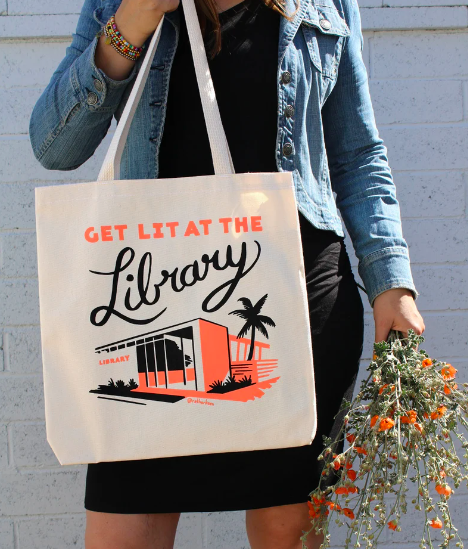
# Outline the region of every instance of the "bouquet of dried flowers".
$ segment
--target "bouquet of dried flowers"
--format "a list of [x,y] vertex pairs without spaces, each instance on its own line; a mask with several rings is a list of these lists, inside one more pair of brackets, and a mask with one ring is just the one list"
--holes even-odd
[[[441,548],[448,548],[452,539],[458,548],[464,545],[452,522],[448,502],[455,489],[468,479],[468,442],[463,433],[468,429],[468,384],[459,387],[455,381],[457,370],[451,364],[431,358],[418,345],[425,340],[410,328],[406,339],[401,332],[391,331],[386,342],[374,343],[374,356],[368,368],[369,376],[362,382],[360,390],[354,400],[343,404],[347,412],[341,432],[334,440],[324,437],[325,448],[318,459],[324,461],[322,479],[338,474],[337,483],[322,488],[321,483],[310,495],[309,510],[312,528],[301,537],[304,548],[308,533],[324,534],[322,549],[330,546],[330,526],[333,521],[347,529],[346,546],[360,547],[363,542],[367,548],[376,547],[379,536],[386,527],[400,532],[401,515],[406,513],[409,503],[421,514],[421,549],[431,547],[436,529],[441,533]],[[339,456],[333,450],[345,437],[349,445]],[[416,485],[415,497],[409,496],[407,482],[408,478]]]

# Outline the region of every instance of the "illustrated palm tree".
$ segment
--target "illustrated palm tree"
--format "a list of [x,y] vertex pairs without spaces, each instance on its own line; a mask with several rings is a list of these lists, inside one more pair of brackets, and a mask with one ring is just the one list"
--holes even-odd
[[270,317],[259,314],[268,296],[266,293],[254,306],[248,298],[244,297],[237,300],[243,304],[244,309],[235,310],[229,313],[238,316],[246,321],[244,325],[237,336],[238,339],[244,337],[250,329],[251,331],[251,341],[249,353],[247,360],[250,361],[253,359],[256,331],[257,330],[268,339],[269,338],[266,326],[276,327],[274,322]]

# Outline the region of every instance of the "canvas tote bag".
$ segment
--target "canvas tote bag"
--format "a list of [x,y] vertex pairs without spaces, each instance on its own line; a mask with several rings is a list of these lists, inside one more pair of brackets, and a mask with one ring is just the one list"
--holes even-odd
[[61,465],[303,446],[312,443],[316,430],[313,360],[299,222],[291,173],[257,173],[235,174],[220,117],[193,0],[183,2],[216,173],[212,176],[161,180],[119,180],[119,164],[131,121],[143,89],[158,42],[162,23],[154,34],[106,156],[97,182],[92,182],[36,188],[36,204],[40,309],[47,438]]

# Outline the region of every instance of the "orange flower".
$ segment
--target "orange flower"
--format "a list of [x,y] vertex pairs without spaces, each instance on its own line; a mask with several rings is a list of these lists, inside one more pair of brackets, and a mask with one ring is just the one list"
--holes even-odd
[[316,518],[320,517],[321,513],[320,511],[320,507],[318,507],[313,504],[309,501],[308,500],[309,514],[310,518]]
[[356,486],[352,485],[348,487],[348,493],[350,494],[354,493],[358,493],[358,488]]
[[431,413],[431,419],[438,419],[440,418],[446,413],[447,409],[445,406],[440,406],[436,409],[438,410]]
[[351,481],[355,481],[357,477],[357,472],[351,469],[347,471],[347,474]]
[[379,419],[379,416],[378,415],[374,415],[371,420],[370,426],[372,427],[370,428],[373,428],[375,424],[376,424]]
[[347,469],[351,469],[352,467],[352,462],[348,460],[345,463],[346,470]]
[[388,430],[393,427],[395,422],[390,418],[385,418],[380,421],[380,424],[379,431],[384,431]]
[[388,522],[388,526],[390,529],[395,531],[397,528],[397,522],[394,518],[392,521]]
[[423,433],[423,428],[419,423],[415,423],[414,426],[422,435]]
[[335,493],[339,495],[344,495],[348,494],[348,488],[342,486],[335,489]]
[[442,521],[439,519],[432,519],[429,523],[430,526],[436,529],[441,529],[443,525]]
[[332,510],[341,511],[341,509],[340,505],[334,503],[329,501],[325,502],[325,504]]
[[367,451],[364,448],[360,447],[356,447],[354,448],[356,452],[360,454],[367,455]]
[[325,502],[325,498],[324,496],[320,499],[319,499],[314,496],[312,496],[312,498],[315,504],[318,505],[323,504]]
[[356,437],[354,434],[350,433],[346,435],[346,437],[349,443],[351,444],[355,441]]
[[428,419],[429,417],[428,413],[426,412],[425,411],[423,415],[425,419]]
[[458,386],[457,384],[453,384],[452,387],[451,387],[446,384],[444,386],[444,393],[448,395],[449,394],[453,391],[451,390],[455,390],[459,387]]
[[[382,393],[388,386],[388,384],[386,384],[382,386],[379,391],[379,394],[383,394]],[[392,392],[395,391],[395,385],[391,385],[390,387],[390,391]]]
[[441,469],[440,472],[440,476],[441,478],[445,478],[446,477],[446,473],[444,469]]
[[454,368],[451,364],[448,364],[442,368],[441,373],[442,377],[446,380],[453,380],[455,377],[458,370]]
[[373,360],[376,360],[377,358],[377,356],[374,352],[373,356]]
[[382,386],[379,390],[379,395],[381,395],[385,389],[387,386],[388,388],[388,384],[386,384]]
[[422,367],[424,368],[428,367],[432,365],[432,360],[429,358],[427,358],[422,361]]
[[333,463],[333,466],[335,470],[339,470],[341,468],[341,464],[339,460],[335,460]]
[[343,511],[343,512],[348,518],[353,519],[355,518],[355,516],[352,510],[348,508],[344,508]]
[[453,492],[453,491],[449,485],[447,484],[437,484],[435,488],[437,492],[438,493],[447,497],[450,497]]
[[400,422],[404,424],[412,424],[416,423],[417,417],[417,412],[413,410],[409,410],[411,411],[407,412],[406,416],[401,416],[400,418]]

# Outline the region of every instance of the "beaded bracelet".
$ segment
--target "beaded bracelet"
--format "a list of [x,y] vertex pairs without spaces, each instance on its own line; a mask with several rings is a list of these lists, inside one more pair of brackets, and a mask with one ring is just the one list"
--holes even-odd
[[118,30],[115,21],[115,15],[112,15],[103,29],[103,31],[106,37],[105,42],[106,44],[110,44],[118,53],[130,60],[136,61],[143,51],[144,47],[140,47],[134,46],[125,40],[121,33]]

